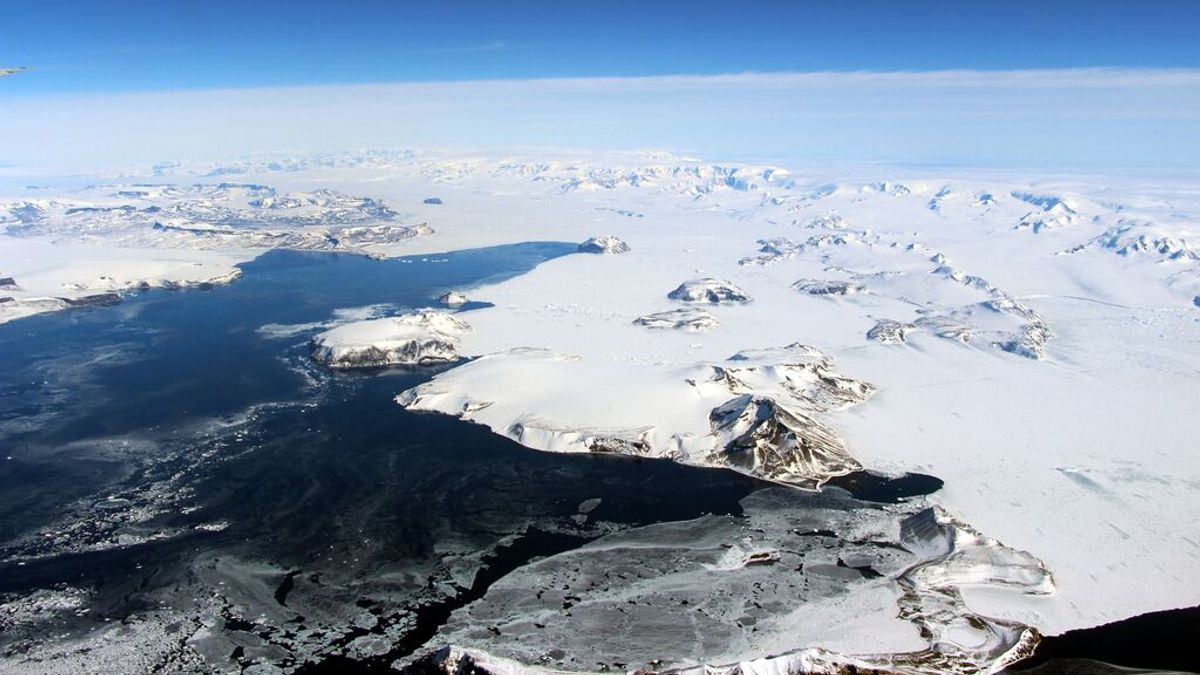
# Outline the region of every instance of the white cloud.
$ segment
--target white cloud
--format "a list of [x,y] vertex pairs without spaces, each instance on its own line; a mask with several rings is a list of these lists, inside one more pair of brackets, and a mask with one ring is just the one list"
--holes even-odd
[[270,151],[326,150],[351,147],[548,145],[610,149],[657,147],[734,158],[747,155],[796,159],[1088,165],[1195,163],[1200,156],[1200,70],[1077,69],[1073,70],[771,73],[372,84],[110,94],[0,97],[0,162],[65,164],[198,157]]
[[501,51],[506,49],[510,46],[504,41],[493,41],[488,43],[464,46],[446,47],[433,49],[421,50],[424,53],[465,53],[488,52]]

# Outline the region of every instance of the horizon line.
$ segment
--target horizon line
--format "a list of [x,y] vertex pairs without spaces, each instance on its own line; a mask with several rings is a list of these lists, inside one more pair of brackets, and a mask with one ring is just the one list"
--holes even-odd
[[[1090,66],[1086,67],[997,69],[957,68],[920,70],[908,69],[893,70],[875,69],[788,71],[744,71],[721,73],[677,73],[646,75],[603,75],[514,78],[510,77],[431,80],[393,80],[325,82],[134,89],[7,92],[0,86],[0,97],[25,98],[82,98],[167,95],[238,92],[279,92],[309,90],[436,89],[469,86],[485,88],[534,87],[566,92],[602,89],[632,91],[651,88],[680,90],[743,87],[762,89],[847,86],[852,85],[939,87],[958,89],[975,89],[995,87],[1062,88],[1200,86],[1200,67],[1156,67]],[[0,70],[5,75],[35,71],[37,66],[23,66]]]

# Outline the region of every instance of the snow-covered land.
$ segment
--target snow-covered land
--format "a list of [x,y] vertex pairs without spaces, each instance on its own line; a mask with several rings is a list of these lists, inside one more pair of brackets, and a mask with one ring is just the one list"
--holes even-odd
[[398,214],[376,199],[356,197],[322,187],[306,192],[281,192],[265,184],[210,181],[181,185],[159,182],[100,183],[48,197],[39,189],[32,194],[0,200],[0,277],[9,283],[0,284],[0,322],[89,303],[118,301],[121,293],[152,288],[181,288],[230,282],[241,274],[234,265],[254,258],[261,251],[273,248],[346,252],[381,255],[398,242],[433,232],[424,222],[401,224]]
[[16,237],[0,236],[0,323],[40,313],[119,302],[123,293],[152,289],[202,288],[232,282],[242,275],[236,264],[253,256],[224,251],[182,249],[172,250],[155,250],[110,244],[105,239],[82,243],[61,240],[49,237]]
[[[622,370],[549,350],[524,348],[488,354],[454,370],[453,374],[404,392],[397,400],[408,409],[450,412],[491,426],[529,447],[558,452],[600,452],[667,457],[689,464],[726,467],[769,479],[810,487],[859,468],[836,433],[820,420],[825,414],[864,402],[876,388],[839,374],[828,357],[815,348],[795,343],[782,348],[741,352],[720,363],[700,363],[667,371],[649,371],[639,386],[627,386]],[[506,392],[513,387],[512,374],[539,385],[535,406],[515,404]],[[585,389],[589,404],[605,410],[602,424],[585,424],[575,407],[580,403],[567,393],[579,386]]]
[[[1200,546],[1191,532],[1200,520],[1200,469],[1192,430],[1200,403],[1200,197],[1189,179],[1019,174],[877,168],[792,172],[774,167],[720,164],[656,153],[602,156],[473,156],[403,152],[158,167],[154,185],[209,186],[214,175],[281,187],[218,210],[219,218],[201,218],[188,187],[107,189],[104,210],[67,213],[76,196],[16,196],[0,204],[0,275],[25,284],[9,244],[46,236],[84,246],[136,246],[149,259],[228,255],[276,245],[388,255],[450,250],[522,241],[584,241],[601,231],[629,246],[621,255],[573,255],[553,260],[518,278],[463,291],[493,305],[469,312],[470,330],[410,326],[393,317],[339,326],[316,338],[317,353],[358,365],[412,361],[413,345],[434,336],[438,358],[476,357],[397,397],[408,408],[462,416],[535,449],[562,452],[616,452],[729,468],[807,489],[854,469],[929,473],[946,480],[924,516],[878,528],[917,558],[890,570],[880,587],[822,607],[821,621],[774,627],[711,662],[731,672],[831,672],[837,663],[882,665],[906,672],[973,672],[994,670],[1036,638],[1029,628],[1051,634],[1165,608],[1200,604],[1194,577]],[[487,661],[498,672],[536,666],[518,646],[460,629],[444,662]],[[176,224],[142,212],[165,199],[181,213]],[[635,552],[648,543],[596,542]]]

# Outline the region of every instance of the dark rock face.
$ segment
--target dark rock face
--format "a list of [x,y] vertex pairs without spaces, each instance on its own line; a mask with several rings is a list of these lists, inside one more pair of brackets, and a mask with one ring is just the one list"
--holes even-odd
[[828,478],[860,469],[861,465],[849,455],[841,439],[830,429],[804,413],[788,409],[768,398],[744,394],[729,401],[712,411],[710,418],[714,434],[729,439],[718,453],[725,463],[759,475],[811,488],[819,487]]
[[1045,346],[1051,336],[1050,331],[1046,325],[1038,319],[1023,325],[1020,334],[1009,340],[994,342],[995,346],[1005,351],[1035,360],[1043,359],[1045,355]]
[[902,323],[894,320],[884,319],[879,321],[865,334],[868,339],[877,341],[886,344],[900,344],[906,342],[907,334],[914,329],[914,324]]
[[614,437],[598,437],[587,442],[590,451],[598,453],[605,453],[627,455],[645,455],[650,453],[650,447],[646,442],[638,439],[630,439]]
[[471,652],[451,647],[443,647],[424,656],[409,665],[405,670],[414,675],[493,675],[496,671],[484,664],[479,663]]
[[119,303],[123,300],[118,293],[102,293],[73,299],[64,299],[65,302],[74,307],[105,306],[111,306]]
[[457,344],[452,340],[444,338],[431,337],[426,339],[413,339],[385,347],[371,345],[358,349],[334,349],[314,341],[312,347],[312,358],[316,361],[333,368],[365,368],[395,365],[420,365],[458,361]]

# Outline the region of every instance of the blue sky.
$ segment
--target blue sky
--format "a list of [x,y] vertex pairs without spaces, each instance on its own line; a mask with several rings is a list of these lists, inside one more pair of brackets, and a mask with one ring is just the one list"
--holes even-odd
[[1069,167],[1086,170],[1120,167],[1200,168],[1200,2],[855,1],[705,2],[332,2],[50,2],[9,2],[0,15],[0,66],[28,66],[30,70],[0,79],[0,165],[52,167],[362,148],[552,146],[588,150],[663,149],[725,160]]
[[0,96],[49,92],[119,91],[377,82],[837,70],[1023,69],[1104,66],[1143,67],[1200,67],[1200,2],[1016,1],[780,1],[520,2],[337,2],[281,1],[233,2],[42,1],[5,3],[0,66],[28,66],[35,70],[3,81]]

